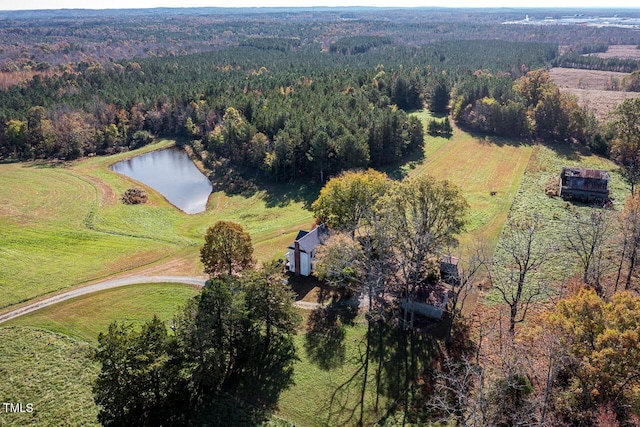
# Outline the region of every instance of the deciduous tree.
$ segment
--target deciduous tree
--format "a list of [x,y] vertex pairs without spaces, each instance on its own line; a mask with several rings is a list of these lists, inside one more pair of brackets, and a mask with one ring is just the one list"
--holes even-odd
[[612,142],[611,152],[612,156],[620,166],[625,179],[630,186],[631,192],[634,195],[636,186],[640,180],[640,98],[626,99],[618,106],[614,112],[615,119],[613,123],[616,139]]
[[212,277],[219,277],[225,274],[228,275],[239,274],[244,269],[250,267],[253,263],[252,255],[253,249],[250,235],[243,230],[242,226],[236,223],[225,221],[218,221],[216,224],[208,229],[205,235],[205,243],[200,249],[201,260],[204,265],[204,271]]
[[[640,298],[629,292],[622,292],[613,295],[610,301],[605,301],[590,289],[583,289],[576,293],[558,302],[556,309],[548,315],[548,325],[558,333],[563,343],[567,347],[572,358],[568,371],[574,381],[565,382],[569,397],[579,406],[573,409],[578,413],[582,411],[593,414],[597,405],[612,404],[620,420],[628,419],[630,412],[637,414],[638,408],[631,402],[638,402],[640,381]],[[565,403],[571,405],[571,401]]]
[[330,179],[321,191],[319,197],[312,205],[312,209],[319,222],[326,224],[329,228],[343,230],[353,234],[358,227],[366,212],[372,209],[378,199],[386,193],[390,186],[390,181],[385,174],[371,169],[365,171],[356,171],[344,172],[340,176]]
[[493,268],[491,269],[492,281],[503,302],[507,304],[509,309],[509,331],[512,337],[515,335],[515,325],[524,321],[531,305],[535,300],[548,292],[546,281],[533,277],[533,274],[541,269],[543,265],[547,262],[552,251],[551,245],[543,239],[543,220],[537,215],[514,220],[507,225],[499,242]]

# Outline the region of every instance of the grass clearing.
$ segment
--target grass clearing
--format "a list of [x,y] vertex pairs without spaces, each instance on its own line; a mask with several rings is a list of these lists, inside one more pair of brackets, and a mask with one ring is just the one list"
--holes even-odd
[[[483,137],[476,137],[455,127],[452,138],[425,136],[424,158],[423,162],[406,171],[410,175],[428,174],[440,179],[446,179],[460,187],[471,208],[468,219],[467,232],[459,238],[463,246],[468,245],[477,240],[483,240],[491,247],[495,246],[507,217],[508,212],[521,182],[532,151],[531,145],[507,139]],[[421,119],[425,128],[432,116],[424,110],[413,114]]]
[[15,413],[0,412],[0,426],[23,426],[32,425],[49,426],[54,425],[77,426],[97,426],[97,408],[93,401],[91,389],[99,368],[90,358],[91,345],[48,331],[18,327],[0,327],[0,399],[4,402],[12,403],[33,404],[33,412]]

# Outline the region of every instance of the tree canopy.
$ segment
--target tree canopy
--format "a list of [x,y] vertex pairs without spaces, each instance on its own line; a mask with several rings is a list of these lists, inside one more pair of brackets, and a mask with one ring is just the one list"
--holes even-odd
[[246,268],[253,264],[253,248],[250,235],[243,230],[242,226],[236,223],[225,221],[220,221],[209,227],[205,235],[205,242],[200,251],[201,260],[204,265],[204,271],[213,278],[228,275],[238,274]]
[[329,180],[322,189],[317,200],[311,205],[318,222],[326,224],[329,228],[344,230],[353,233],[358,227],[368,211],[373,210],[376,203],[390,188],[391,182],[385,174],[371,169],[364,171],[349,171]]
[[94,398],[100,409],[98,420],[105,425],[181,425],[193,423],[211,425],[233,423],[228,410],[220,401],[227,397],[250,403],[249,408],[273,408],[281,392],[293,384],[293,364],[297,359],[293,338],[298,322],[298,317],[292,307],[294,296],[283,280],[281,265],[270,264],[260,271],[250,271],[241,278],[226,276],[224,280],[213,279],[197,296],[190,300],[172,322],[172,333],[157,317],[148,322],[138,332],[130,326],[113,323],[106,334],[100,334],[95,358],[102,366],[94,387]]

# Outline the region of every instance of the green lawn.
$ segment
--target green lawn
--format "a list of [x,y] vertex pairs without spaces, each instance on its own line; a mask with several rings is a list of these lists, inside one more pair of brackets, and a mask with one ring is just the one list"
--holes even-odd
[[172,145],[173,141],[162,141],[139,150],[114,156],[89,158],[67,165],[49,167],[32,163],[2,164],[0,168],[0,245],[0,309],[40,296],[127,271],[167,263],[171,267],[162,271],[169,274],[202,275],[198,254],[206,228],[221,219],[239,222],[251,234],[256,249],[255,256],[259,261],[281,256],[300,228],[309,228],[313,222],[312,215],[305,207],[316,197],[318,189],[307,185],[269,185],[249,196],[227,195],[222,192],[212,194],[208,210],[202,214],[188,215],[175,208],[156,192],[149,189],[150,201],[147,205],[129,206],[120,203],[120,195],[135,182],[108,170],[109,165],[124,158]]

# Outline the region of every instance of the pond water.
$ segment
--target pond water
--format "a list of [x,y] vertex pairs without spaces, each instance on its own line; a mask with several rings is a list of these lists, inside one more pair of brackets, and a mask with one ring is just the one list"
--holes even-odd
[[113,164],[110,169],[141,182],[159,192],[171,203],[188,214],[200,213],[206,210],[207,201],[212,190],[212,186],[208,179],[202,174],[184,151],[178,147],[172,147],[137,156],[130,159]]

